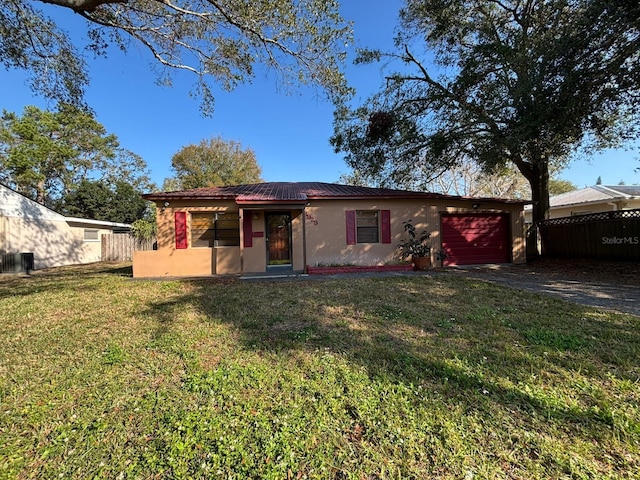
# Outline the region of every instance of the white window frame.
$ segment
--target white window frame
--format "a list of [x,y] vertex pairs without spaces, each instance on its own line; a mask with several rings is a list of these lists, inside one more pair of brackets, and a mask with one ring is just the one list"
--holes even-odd
[[[100,237],[100,230],[98,229],[88,228],[84,228],[83,231],[83,238],[84,242],[98,242],[101,240]],[[94,236],[95,234],[95,238],[91,238]],[[91,233],[91,235],[87,234]]]

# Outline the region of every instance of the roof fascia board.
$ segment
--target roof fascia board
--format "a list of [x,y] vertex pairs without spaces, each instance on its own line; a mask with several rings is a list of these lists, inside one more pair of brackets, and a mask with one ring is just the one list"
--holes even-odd
[[145,194],[141,196],[146,200],[151,201],[161,201],[165,200],[169,201],[174,200],[215,200],[234,201],[238,195],[169,195],[153,193],[154,194]]
[[65,217],[65,220],[70,223],[76,223],[89,225],[102,226],[114,227],[125,228],[130,228],[131,226],[130,224],[124,223],[105,221],[88,219],[75,217]]
[[277,206],[281,207],[288,206],[292,206],[298,208],[306,206],[307,201],[293,200],[261,200],[236,200],[236,204],[243,207],[243,208],[252,207],[258,208],[262,206]]

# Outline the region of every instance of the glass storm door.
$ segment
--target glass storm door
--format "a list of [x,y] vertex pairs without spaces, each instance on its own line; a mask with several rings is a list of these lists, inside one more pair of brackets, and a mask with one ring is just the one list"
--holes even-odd
[[266,213],[267,233],[267,237],[268,253],[267,262],[269,266],[286,265],[291,265],[291,254],[290,250],[291,240],[291,215],[288,213]]

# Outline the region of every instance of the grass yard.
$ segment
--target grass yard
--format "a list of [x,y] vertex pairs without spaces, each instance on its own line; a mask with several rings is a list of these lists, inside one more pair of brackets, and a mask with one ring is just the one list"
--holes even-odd
[[439,273],[420,277],[246,282],[237,280],[149,281],[131,280],[130,265],[92,265],[37,273],[30,277],[0,277],[0,478],[83,478],[134,479],[213,478],[236,479],[561,479],[632,479],[640,476],[640,317],[604,312],[545,297]]

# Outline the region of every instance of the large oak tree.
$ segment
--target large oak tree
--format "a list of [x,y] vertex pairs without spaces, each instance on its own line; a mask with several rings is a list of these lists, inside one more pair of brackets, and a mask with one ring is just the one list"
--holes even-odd
[[[640,4],[634,0],[406,0],[396,41],[397,50],[385,56],[403,61],[403,67],[386,78],[383,89],[355,110],[344,104],[336,112],[335,131],[332,142],[337,151],[345,151],[347,162],[352,168],[400,185],[415,182],[415,176],[444,169],[468,159],[476,160],[489,171],[511,164],[523,174],[531,186],[534,220],[545,219],[549,206],[549,170],[567,163],[580,147],[600,148],[617,145],[636,137],[639,123],[640,83]],[[375,51],[362,51],[359,61],[368,62],[380,60],[386,55]]]
[[152,188],[148,175],[147,165],[141,157],[121,147],[116,136],[108,133],[103,125],[98,122],[90,112],[67,104],[61,104],[56,111],[44,111],[34,106],[27,106],[21,115],[4,110],[0,119],[0,181],[31,199],[52,208],[59,207],[61,200],[73,191],[84,179],[98,179],[112,185],[117,181],[127,182],[139,190]]
[[[186,70],[196,74],[195,93],[201,96],[205,113],[210,113],[213,106],[213,97],[209,78],[227,90],[254,77],[256,65],[261,65],[279,74],[284,85],[291,82],[320,86],[332,96],[346,92],[346,84],[340,69],[352,27],[338,14],[338,0],[38,0],[71,11],[86,19],[88,43],[85,47],[95,54],[104,55],[111,44],[126,50],[133,43],[143,46],[160,66],[159,81],[170,84],[173,70]],[[18,0],[0,1],[0,65],[29,70],[31,87],[36,92],[66,103],[81,103],[88,78],[83,51],[47,14],[34,6],[38,1]]]

